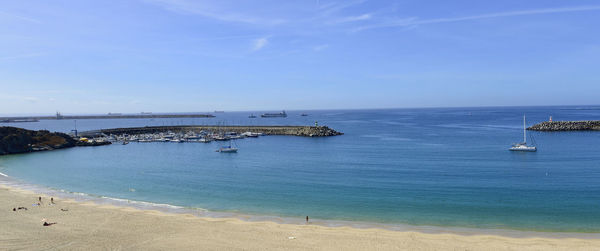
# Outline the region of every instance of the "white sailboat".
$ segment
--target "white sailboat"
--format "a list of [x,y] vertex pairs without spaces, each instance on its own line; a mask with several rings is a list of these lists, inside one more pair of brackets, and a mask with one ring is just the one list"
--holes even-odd
[[529,146],[527,145],[526,134],[526,119],[524,114],[523,119],[523,141],[524,142],[515,144],[510,148],[508,149],[511,151],[518,151],[533,152],[537,151],[537,148],[534,146]]

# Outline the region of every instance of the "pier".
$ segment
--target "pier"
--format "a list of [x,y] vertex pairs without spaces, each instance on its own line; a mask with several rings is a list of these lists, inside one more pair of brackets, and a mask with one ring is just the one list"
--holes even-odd
[[58,113],[54,116],[40,116],[18,117],[0,117],[0,122],[4,123],[19,122],[36,122],[40,120],[69,120],[92,119],[143,119],[166,118],[211,118],[216,116],[209,114],[151,114],[147,113],[135,114],[118,114],[96,115],[62,115]]
[[198,132],[205,131],[215,133],[235,132],[236,133],[241,134],[246,132],[257,133],[264,135],[287,135],[294,136],[317,137],[322,137],[342,135],[343,133],[334,130],[326,126],[219,126],[215,125],[211,126],[153,126],[145,127],[123,128],[105,129],[83,132],[80,133],[81,136],[92,137],[96,135],[119,135],[126,134],[130,135],[151,134],[169,132]]
[[547,121],[533,125],[526,130],[541,131],[600,131],[600,120],[596,120],[594,121]]

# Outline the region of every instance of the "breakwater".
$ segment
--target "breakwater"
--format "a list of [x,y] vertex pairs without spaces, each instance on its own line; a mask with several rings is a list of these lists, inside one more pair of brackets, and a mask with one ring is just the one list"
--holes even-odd
[[322,137],[342,135],[343,133],[334,130],[326,126],[219,126],[213,125],[215,126],[154,126],[146,127],[124,128],[105,129],[85,132],[81,132],[80,135],[90,137],[103,134],[108,135],[118,135],[127,134],[131,135],[142,134],[148,134],[166,132],[184,132],[191,131],[198,132],[202,131],[219,132],[228,132],[243,133],[245,132],[260,133],[264,135],[287,135],[294,136],[317,137]]
[[54,116],[40,116],[18,117],[0,117],[0,122],[6,123],[17,122],[37,122],[40,120],[59,120],[63,119],[65,120],[88,119],[144,119],[167,118],[211,118],[216,116],[209,114],[119,114],[97,115],[64,115],[58,114]]
[[547,121],[540,123],[534,125],[528,128],[528,130],[541,131],[584,131],[588,130],[600,131],[600,120],[594,121]]

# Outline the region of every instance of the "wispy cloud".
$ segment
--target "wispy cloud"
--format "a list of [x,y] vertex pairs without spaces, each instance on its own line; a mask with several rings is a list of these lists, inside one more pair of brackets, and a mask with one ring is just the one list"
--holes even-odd
[[355,0],[353,1],[332,2],[330,2],[322,5],[320,4],[319,3],[318,8],[321,13],[326,15],[341,11],[341,10],[349,8],[363,3],[367,1],[365,0]]
[[200,15],[209,18],[227,22],[232,22],[252,24],[273,25],[281,24],[287,21],[279,18],[266,18],[242,13],[238,13],[224,7],[219,6],[217,1],[200,1],[178,0],[144,0],[147,2],[159,5],[170,11]]
[[5,56],[0,56],[0,61],[7,60],[19,59],[24,58],[31,58],[38,57],[44,55],[44,53],[28,53],[24,54],[21,54]]
[[329,44],[322,44],[324,45],[320,45],[313,47],[314,52],[315,51],[321,51],[327,49],[329,46]]
[[332,23],[335,24],[346,23],[359,21],[363,21],[371,19],[372,15],[368,13],[360,15],[356,16],[353,16],[343,17],[333,21]]
[[253,44],[252,49],[253,51],[257,51],[265,47],[269,42],[267,37],[262,37],[264,38],[261,38],[253,40]]
[[542,14],[565,13],[570,12],[593,11],[600,10],[600,5],[595,5],[591,6],[579,6],[571,7],[551,8],[539,9],[523,10],[503,12],[492,13],[477,15],[458,17],[445,18],[423,19],[416,18],[414,17],[394,20],[371,25],[359,27],[353,31],[360,31],[368,29],[391,27],[406,27],[430,24],[446,23],[466,21],[496,18],[517,16],[538,15]]
[[24,100],[31,103],[37,103],[39,100],[39,98],[35,97],[24,97]]
[[35,23],[40,23],[42,22],[36,19],[20,15],[10,13],[2,11],[0,11],[0,16],[3,16],[24,21]]

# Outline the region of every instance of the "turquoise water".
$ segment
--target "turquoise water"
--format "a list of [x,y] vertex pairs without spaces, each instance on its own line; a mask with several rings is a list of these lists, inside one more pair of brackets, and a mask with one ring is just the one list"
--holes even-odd
[[[551,231],[600,232],[600,132],[532,132],[540,150],[534,153],[509,152],[506,148],[522,139],[522,114],[526,114],[530,125],[547,119],[551,114],[555,120],[577,120],[600,119],[600,107],[514,107],[504,108],[401,109],[337,111],[309,111],[310,117],[297,116],[304,111],[289,112],[289,118],[247,119],[248,113],[225,113],[211,119],[111,120],[77,120],[78,130],[128,126],[195,124],[312,124],[316,120],[346,134],[342,136],[323,138],[309,138],[285,136],[268,136],[238,140],[238,154],[216,154],[219,143],[136,143],[64,150],[0,157],[0,172],[21,181],[75,192],[235,213],[303,218],[307,215],[314,219],[374,222],[378,223]],[[17,125],[28,128],[70,131],[74,121],[43,121]]]

